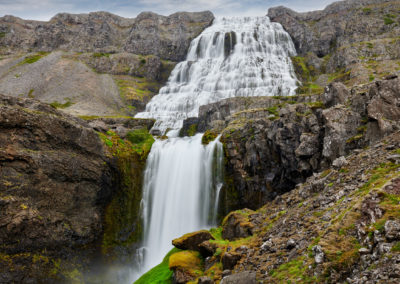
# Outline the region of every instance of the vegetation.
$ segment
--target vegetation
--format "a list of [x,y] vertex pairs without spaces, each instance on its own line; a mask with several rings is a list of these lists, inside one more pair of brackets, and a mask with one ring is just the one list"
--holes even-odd
[[49,54],[46,52],[39,52],[33,55],[27,56],[17,65],[19,66],[27,64],[32,64],[38,61],[45,56]]
[[208,145],[209,143],[213,141],[218,137],[218,133],[214,131],[211,130],[207,130],[204,134],[202,138],[202,144],[204,145]]
[[109,58],[110,57],[110,53],[93,53],[93,57],[98,58],[105,57]]
[[390,25],[394,23],[394,20],[392,20],[396,17],[395,16],[390,14],[386,14],[384,18],[384,21],[385,25]]
[[136,281],[135,280],[135,284],[146,284],[150,283],[159,284],[167,284],[171,283],[172,284],[172,277],[173,273],[169,268],[170,257],[175,254],[182,251],[176,248],[173,248],[164,258],[162,262],[143,275]]
[[64,109],[69,107],[73,105],[73,101],[72,103],[68,98],[67,101],[64,103],[63,104],[57,101],[55,101],[51,103],[50,102],[50,106],[51,106],[56,109]]

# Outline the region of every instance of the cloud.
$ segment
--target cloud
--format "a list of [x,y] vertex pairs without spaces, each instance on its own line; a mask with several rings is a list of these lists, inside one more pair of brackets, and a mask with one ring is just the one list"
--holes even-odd
[[218,16],[242,16],[265,15],[269,7],[283,5],[298,11],[306,11],[320,9],[333,2],[333,0],[311,0],[307,1],[301,0],[116,0],[112,1],[100,0],[95,0],[91,1],[87,0],[80,1],[76,0],[0,0],[0,16],[7,14],[18,16],[26,19],[47,20],[59,12],[80,13],[86,13],[92,11],[108,11],[126,17],[134,17],[139,13],[143,11],[152,11],[160,14],[167,15],[179,11],[197,11],[210,10]]

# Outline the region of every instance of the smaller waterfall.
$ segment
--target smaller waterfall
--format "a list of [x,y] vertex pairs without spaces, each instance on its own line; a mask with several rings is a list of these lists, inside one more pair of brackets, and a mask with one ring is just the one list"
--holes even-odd
[[159,263],[166,254],[172,247],[171,240],[189,232],[209,227],[216,224],[219,191],[222,185],[223,151],[219,138],[205,146],[201,144],[202,133],[193,137],[177,138],[170,138],[166,140],[158,140],[153,144],[152,149],[147,161],[147,167],[145,172],[143,198],[142,204],[145,229],[144,238],[144,249],[138,252],[144,255],[144,262],[140,269],[142,273]]

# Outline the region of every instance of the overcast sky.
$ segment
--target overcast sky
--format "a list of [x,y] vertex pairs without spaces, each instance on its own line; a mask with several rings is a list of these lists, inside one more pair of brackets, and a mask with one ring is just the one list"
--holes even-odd
[[116,0],[112,1],[98,0],[85,0],[81,1],[75,0],[0,0],[0,16],[7,15],[14,15],[25,19],[44,20],[49,20],[51,17],[60,12],[77,13],[84,13],[96,11],[107,11],[125,17],[134,17],[139,13],[143,11],[152,11],[163,15],[167,15],[179,11],[196,11],[211,10],[216,16],[258,16],[265,15],[269,7],[283,5],[291,8],[297,11],[306,11],[322,9],[327,5],[335,1],[332,0],[233,0]]

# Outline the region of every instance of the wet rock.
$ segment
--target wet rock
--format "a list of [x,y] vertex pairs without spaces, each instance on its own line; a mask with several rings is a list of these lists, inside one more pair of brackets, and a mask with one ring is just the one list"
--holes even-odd
[[222,281],[220,282],[223,284],[256,284],[256,272],[244,271],[246,272],[242,272],[230,275],[231,276],[224,277]]
[[195,232],[186,234],[183,236],[179,238],[173,240],[172,243],[175,247],[184,250],[189,250],[200,251],[200,249],[199,245],[204,242],[210,240],[214,240],[214,238],[210,233],[209,231],[205,230]]

